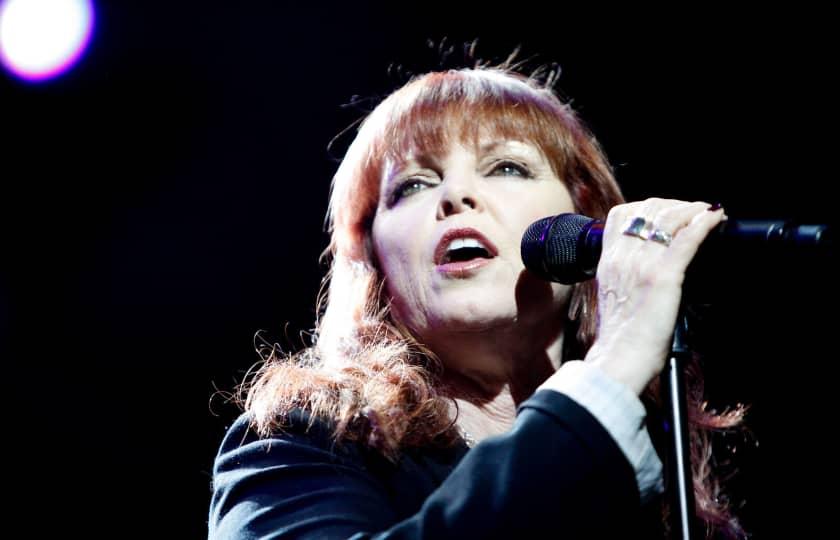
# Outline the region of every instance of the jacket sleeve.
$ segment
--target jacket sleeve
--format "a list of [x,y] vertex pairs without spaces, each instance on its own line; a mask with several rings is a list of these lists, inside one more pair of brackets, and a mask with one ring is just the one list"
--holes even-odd
[[564,362],[560,369],[561,377],[552,379],[551,389],[567,395],[593,415],[610,434],[634,469],[643,505],[664,493],[663,466],[652,442],[646,423],[647,412],[641,400],[627,387],[606,375],[602,370],[588,362],[577,360]]
[[520,405],[513,429],[506,434],[485,440],[473,447],[414,515],[398,522],[386,490],[366,468],[357,454],[331,445],[324,427],[305,433],[289,433],[261,440],[249,432],[244,415],[227,433],[214,466],[214,490],[210,511],[209,534],[211,539],[335,538],[372,539],[508,538],[513,537],[594,538],[611,536],[617,530],[626,538],[637,524],[640,502],[634,470],[611,436],[586,409],[560,392],[542,390]]

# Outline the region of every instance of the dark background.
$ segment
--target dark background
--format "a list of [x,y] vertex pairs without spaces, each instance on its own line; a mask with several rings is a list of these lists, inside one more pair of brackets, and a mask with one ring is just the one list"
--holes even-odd
[[[0,324],[6,378],[5,471],[12,521],[19,520],[33,537],[80,532],[85,537],[204,537],[212,460],[225,427],[238,412],[216,390],[231,391],[258,358],[253,346],[256,331],[290,351],[301,345],[299,333],[311,327],[322,269],[316,260],[328,241],[322,231],[329,181],[350,138],[340,137],[331,152],[327,143],[366,111],[366,106],[346,107],[356,96],[377,98],[397,87],[408,74],[457,65],[463,42],[478,38],[478,57],[499,61],[521,44],[523,57],[563,67],[558,89],[570,99],[606,148],[629,199],[662,196],[722,202],[731,217],[792,218],[808,222],[833,222],[837,117],[836,44],[830,17],[803,8],[755,11],[724,9],[614,11],[597,5],[586,11],[558,3],[515,2],[500,9],[477,3],[306,3],[293,7],[277,2],[188,2],[132,3],[99,1],[94,39],[81,64],[61,79],[33,87],[0,75],[2,273],[0,277]],[[752,402],[750,441],[736,445],[742,472],[732,485],[734,497],[747,500],[740,514],[755,537],[776,537],[782,529],[815,531],[832,526],[836,466],[828,439],[835,432],[834,323],[835,274],[827,255],[787,253],[716,262],[703,282],[708,381],[711,404]]]

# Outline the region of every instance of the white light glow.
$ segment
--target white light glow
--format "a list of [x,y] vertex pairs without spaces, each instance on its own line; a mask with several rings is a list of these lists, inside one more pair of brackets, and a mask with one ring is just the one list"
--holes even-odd
[[73,65],[84,51],[92,33],[94,14],[91,0],[7,0],[0,5],[0,62],[15,75],[30,81],[37,81],[53,77],[63,72]]

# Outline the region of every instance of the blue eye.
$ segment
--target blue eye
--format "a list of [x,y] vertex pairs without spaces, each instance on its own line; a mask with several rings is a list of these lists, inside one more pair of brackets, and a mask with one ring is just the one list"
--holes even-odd
[[409,178],[394,189],[391,196],[390,203],[394,204],[404,197],[410,195],[419,190],[418,186],[427,186],[428,183],[415,178]]
[[491,172],[491,174],[502,170],[507,171],[502,175],[509,176],[520,176],[526,178],[532,178],[533,176],[529,170],[524,166],[518,163],[506,160],[497,163]]

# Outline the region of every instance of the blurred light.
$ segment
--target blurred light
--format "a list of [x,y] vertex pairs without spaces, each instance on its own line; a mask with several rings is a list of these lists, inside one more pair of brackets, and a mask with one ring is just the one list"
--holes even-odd
[[35,82],[51,78],[61,74],[74,65],[86,48],[93,30],[94,14],[92,0],[0,0],[0,63],[13,74],[23,79]]

